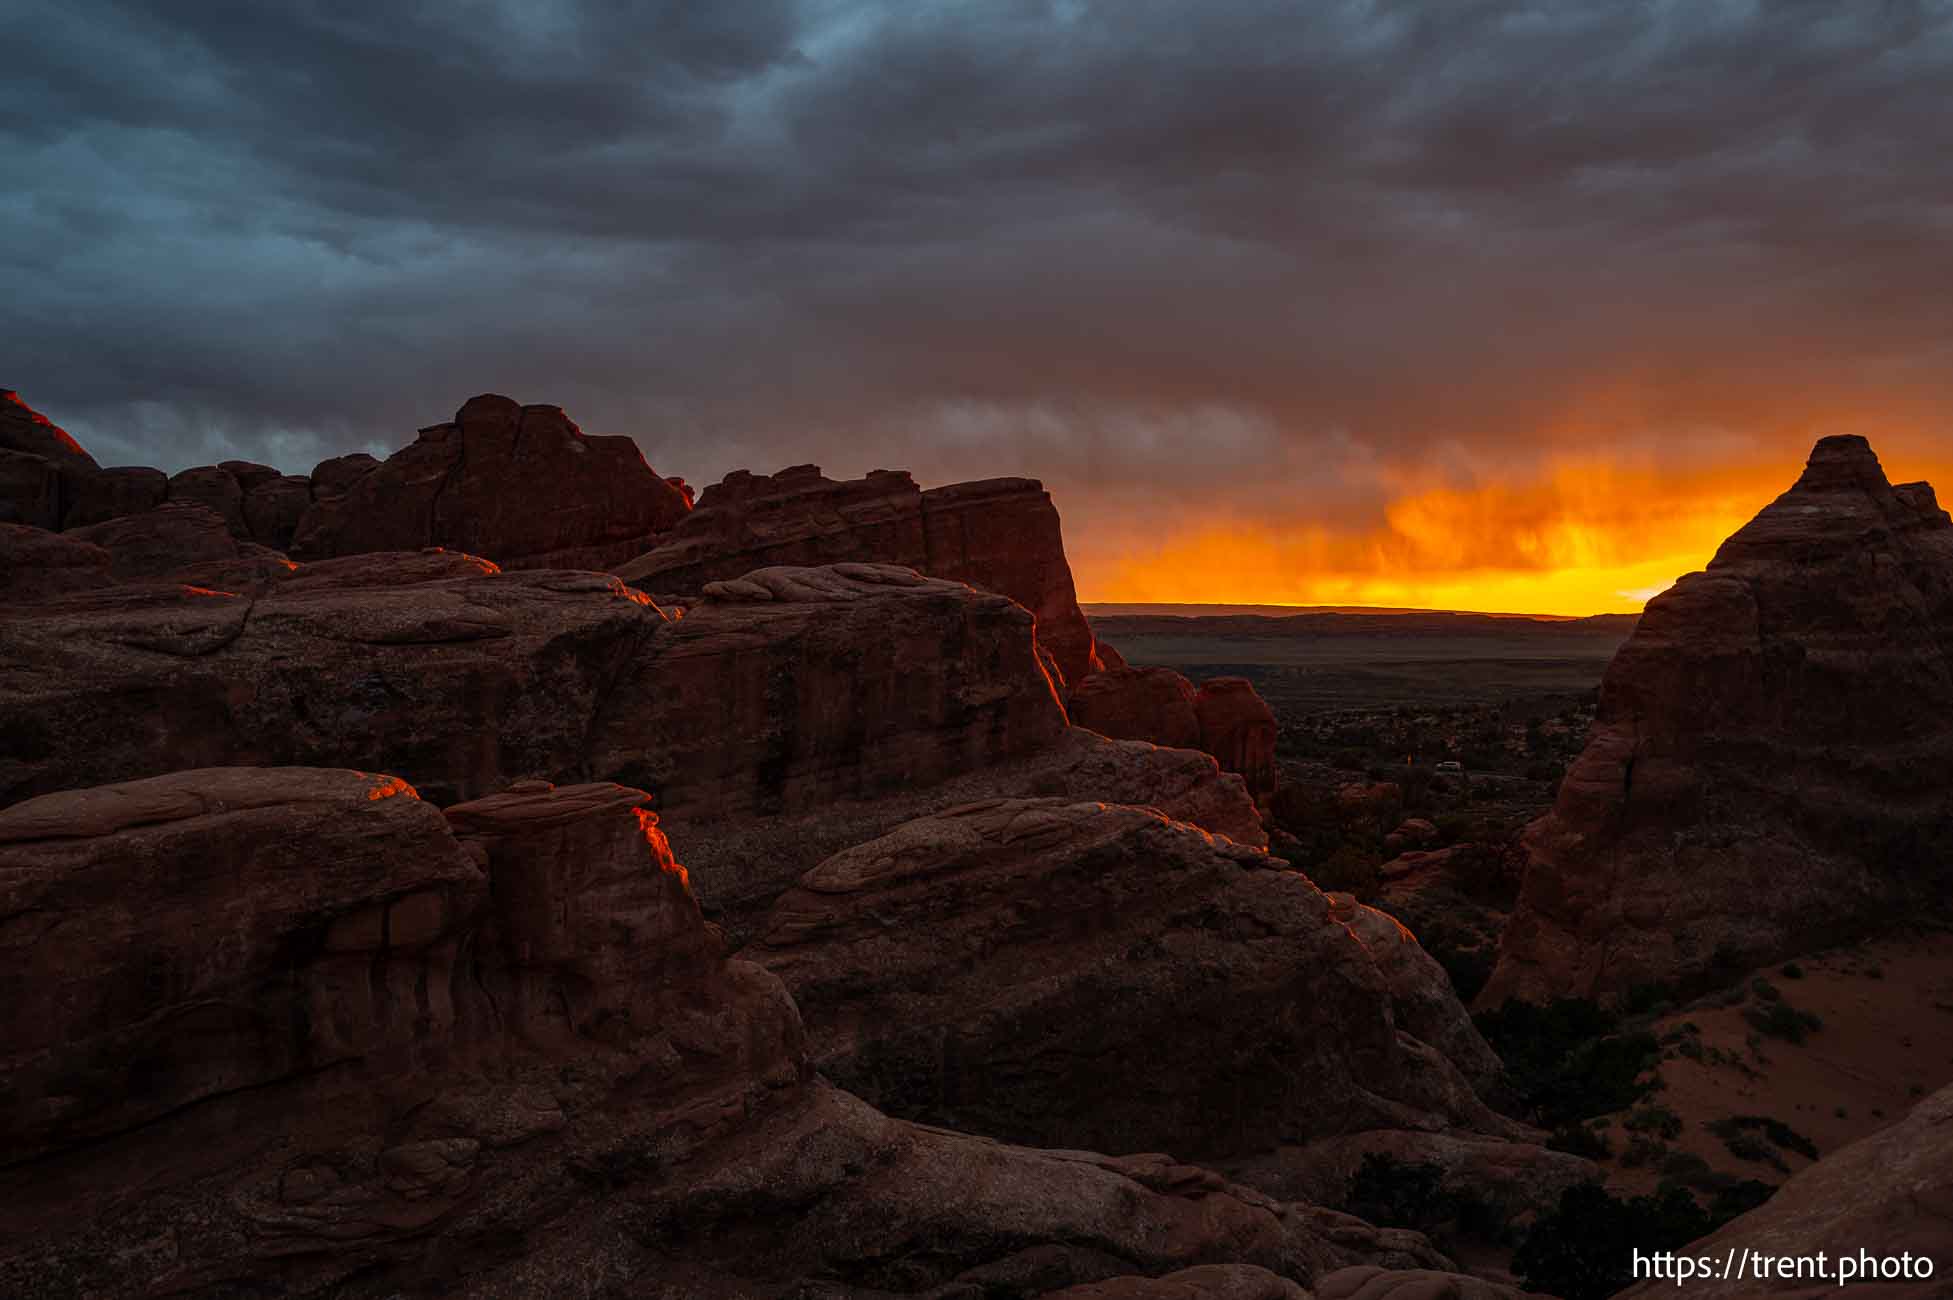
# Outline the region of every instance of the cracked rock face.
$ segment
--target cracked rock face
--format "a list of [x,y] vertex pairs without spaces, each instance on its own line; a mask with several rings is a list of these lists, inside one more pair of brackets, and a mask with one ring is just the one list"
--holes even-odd
[[1945,904],[1953,832],[1953,525],[1926,483],[1892,487],[1864,438],[1836,436],[1819,441],[1799,482],[1725,542],[1704,572],[1687,575],[1652,602],[1604,675],[1596,724],[1552,811],[1527,830],[1527,880],[1482,1005],[1517,997],[1610,996],[1644,982],[1722,977],[1813,947],[1830,945]]
[[830,1077],[898,1115],[1045,1145],[1175,1152],[1204,1159],[1368,1129],[1447,1127],[1510,1136],[1516,1127],[1489,1112],[1460,1066],[1489,1087],[1499,1068],[1438,969],[1401,927],[1344,896],[1328,896],[1280,861],[1146,809],[1058,799],[990,800],[918,820],[820,863],[778,901],[748,955],[782,977],[804,1012],[817,1062]]

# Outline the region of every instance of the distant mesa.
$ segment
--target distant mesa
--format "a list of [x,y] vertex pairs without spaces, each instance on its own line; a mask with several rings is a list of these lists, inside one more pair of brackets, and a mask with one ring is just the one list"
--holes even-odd
[[1526,883],[1483,1004],[1511,997],[1612,996],[1655,981],[1698,983],[1945,910],[1953,867],[1953,523],[1924,482],[1892,487],[1864,437],[1819,440],[1799,481],[1723,544],[1710,564],[1650,601],[1634,633],[1607,668],[1597,721],[1551,812],[1528,828]]

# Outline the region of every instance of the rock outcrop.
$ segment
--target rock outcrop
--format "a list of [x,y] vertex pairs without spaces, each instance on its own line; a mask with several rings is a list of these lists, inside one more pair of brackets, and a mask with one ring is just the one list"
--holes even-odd
[[64,509],[78,479],[100,472],[97,463],[70,435],[26,404],[13,389],[0,389],[0,523],[21,524],[51,530],[59,530]]
[[864,562],[899,565],[1008,596],[1037,615],[1040,643],[1051,653],[1065,682],[1074,684],[1101,666],[1090,627],[1078,605],[1055,507],[1037,480],[1002,478],[922,490],[906,472],[877,471],[861,479],[836,482],[809,464],[764,477],[740,470],[704,491],[693,510],[653,547],[616,570],[627,582],[658,595],[690,596],[705,586],[765,566]]
[[439,813],[396,778],[349,771],[225,768],[46,796],[0,812],[0,1114],[10,1158],[0,1172],[0,1291],[41,1297],[271,1294],[367,1300],[404,1294],[753,1296],[977,1293],[1029,1297],[1095,1281],[1249,1265],[1303,1287],[1354,1268],[1450,1268],[1422,1237],[1259,1194],[1168,1158],[1028,1150],[893,1120],[813,1077],[793,1004],[772,976],[722,953],[640,792],[602,783],[558,789],[537,781]]
[[1116,1150],[1164,1148],[1205,1159],[1372,1128],[1447,1128],[1506,1135],[1518,1130],[1489,1112],[1457,1065],[1410,1028],[1442,1040],[1479,1075],[1498,1068],[1438,969],[1394,922],[1328,897],[1279,861],[1141,808],[1048,799],[984,802],[920,820],[822,862],[777,902],[759,941],[744,951],[784,979],[803,1011],[820,1069],[891,1113],[1021,1141]]
[[558,406],[522,405],[500,395],[479,395],[461,406],[453,422],[423,428],[416,441],[362,474],[351,457],[323,463],[314,476],[328,483],[297,522],[290,554],[301,560],[438,546],[479,554],[507,568],[608,568],[645,549],[649,538],[677,524],[688,512],[683,495],[649,467],[633,441],[627,437],[585,435]]
[[1194,705],[1200,728],[1200,747],[1216,757],[1224,770],[1242,775],[1251,793],[1258,797],[1271,794],[1276,786],[1275,749],[1277,727],[1273,712],[1247,679],[1235,676],[1209,679],[1200,686]]
[[1953,842],[1953,524],[1923,483],[1894,490],[1862,437],[1820,440],[1799,482],[1724,543],[1711,563],[1653,600],[1605,674],[1591,740],[1564,780],[1554,810],[1528,829],[1525,887],[1484,999],[1610,996],[1647,981],[1724,979],[1749,967],[1945,907]]
[[1241,775],[1255,798],[1273,793],[1276,785],[1275,753],[1276,725],[1273,713],[1245,677],[1214,678],[1196,688],[1184,675],[1164,667],[1121,667],[1094,673],[1075,684],[1067,697],[1073,723],[1118,739],[1138,740],[1169,747],[1197,748],[1215,756],[1223,770]]
[[[1689,1282],[1686,1294],[1710,1298],[1767,1295],[1921,1298],[1946,1296],[1948,1259],[1953,1259],[1953,1087],[1924,1098],[1901,1122],[1827,1155],[1786,1181],[1766,1203],[1676,1253],[1723,1261],[1749,1251],[1759,1255],[1811,1259],[1822,1251],[1832,1272],[1825,1277],[1759,1277],[1753,1266],[1740,1276],[1696,1277]],[[1642,1281],[1620,1295],[1626,1299],[1676,1294],[1673,1280]],[[1914,1261],[1909,1276],[1867,1275],[1864,1261],[1890,1260],[1903,1269],[1902,1255]],[[1858,1270],[1853,1285],[1839,1286],[1835,1269],[1846,1259]],[[1931,1263],[1929,1275],[1922,1278],[1918,1265],[1921,1260]]]
[[1197,693],[1192,683],[1180,673],[1164,667],[1128,667],[1094,673],[1072,687],[1067,702],[1072,722],[1115,739],[1136,740],[1174,748],[1202,748],[1202,728],[1196,709]]
[[92,543],[29,525],[0,523],[0,604],[16,607],[77,591],[109,585],[111,557],[105,549]]
[[177,505],[103,526],[106,543],[155,519],[194,519],[212,554],[164,584],[83,590],[24,609],[0,626],[0,729],[19,742],[0,755],[0,804],[56,789],[150,776],[186,765],[367,763],[405,774],[434,803],[474,798],[520,779],[618,779],[654,791],[670,828],[701,873],[701,893],[736,929],[824,856],[950,804],[999,795],[1052,795],[1147,804],[1251,846],[1267,840],[1244,786],[1203,753],[1108,741],[1070,727],[1037,655],[1031,615],[1004,597],[878,565],[762,571],[703,593],[680,620],[615,579],[594,573],[505,572],[475,557],[439,550],[357,556],[286,567],[262,582],[231,581],[234,547],[207,508]]
[[404,774],[439,803],[480,796],[521,778],[621,778],[655,791],[662,807],[699,817],[801,810],[898,786],[925,784],[1050,746],[1065,728],[1063,711],[1035,655],[1030,615],[1005,598],[887,568],[761,572],[675,621],[616,579],[595,573],[499,572],[470,556],[362,556],[305,566],[258,594],[173,586],[116,587],[43,603],[0,625],[0,729],[21,742],[0,755],[0,799],[161,773],[186,765],[366,763]]

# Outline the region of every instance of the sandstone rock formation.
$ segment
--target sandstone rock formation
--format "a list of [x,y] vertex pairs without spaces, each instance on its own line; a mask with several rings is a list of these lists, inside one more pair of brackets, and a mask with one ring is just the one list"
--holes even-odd
[[0,389],[0,523],[22,524],[52,530],[58,529],[75,480],[99,471],[95,460],[69,435],[26,404],[13,389]]
[[1165,667],[1128,667],[1094,673],[1072,687],[1066,703],[1073,723],[1116,739],[1137,740],[1174,748],[1202,748],[1202,729],[1196,709],[1196,692],[1191,682],[1181,674]]
[[[1246,789],[1204,754],[1108,741],[1068,727],[1037,656],[1030,615],[1003,597],[877,565],[760,572],[702,595],[684,619],[673,619],[615,579],[592,573],[504,572],[470,555],[431,551],[360,556],[300,565],[261,584],[114,587],[52,599],[0,625],[0,727],[20,741],[0,755],[0,804],[63,788],[160,774],[187,764],[364,762],[406,774],[435,803],[479,796],[520,778],[619,779],[650,789],[700,875],[703,895],[736,929],[824,856],[952,803],[1000,795],[1052,795],[1150,804],[1249,846],[1267,842]],[[194,513],[220,572],[229,539],[204,507],[174,506],[104,526],[110,533]]]
[[1944,906],[1953,851],[1953,523],[1923,483],[1895,491],[1862,437],[1822,439],[1798,483],[1725,543],[1704,572],[1686,576],[1653,601],[1605,674],[1595,729],[1549,814],[1528,829],[1525,889],[1484,998],[1612,995],[1652,980],[1703,981]]
[[[1752,1267],[1740,1277],[1693,1278],[1686,1294],[1711,1298],[1768,1295],[1921,1298],[1946,1296],[1948,1260],[1953,1258],[1953,1087],[1924,1098],[1901,1122],[1830,1154],[1792,1177],[1765,1203],[1677,1253],[1725,1260],[1746,1250],[1765,1255],[1809,1258],[1823,1251],[1834,1268],[1839,1259],[1922,1257],[1934,1265],[1932,1276],[1868,1281],[1861,1272],[1856,1285],[1846,1287],[1809,1277],[1759,1279]],[[1657,1280],[1641,1282],[1620,1295],[1637,1298],[1676,1294],[1674,1281]]]
[[273,549],[242,540],[211,505],[185,500],[172,500],[154,509],[70,530],[62,536],[99,546],[111,555],[110,578],[119,583],[166,581],[244,591],[289,574],[296,567]]
[[1206,680],[1200,687],[1194,705],[1200,728],[1200,747],[1216,757],[1225,771],[1242,774],[1252,795],[1268,795],[1276,789],[1275,747],[1277,728],[1273,712],[1245,677],[1223,677]]
[[695,508],[650,550],[616,569],[630,584],[660,595],[689,596],[713,581],[734,578],[756,567],[864,562],[900,565],[1009,596],[1037,615],[1040,642],[1052,654],[1065,682],[1074,684],[1101,666],[1089,624],[1078,607],[1056,509],[1037,480],[1005,478],[921,490],[906,472],[877,471],[859,480],[835,482],[808,464],[763,477],[740,470],[704,491]]
[[421,556],[376,555],[307,566],[258,594],[170,587],[111,588],[38,605],[0,626],[0,728],[22,741],[0,757],[0,799],[158,773],[187,765],[364,762],[408,775],[441,803],[478,796],[521,778],[621,777],[655,791],[662,807],[696,816],[795,811],[904,784],[924,784],[1051,745],[1065,726],[1062,710],[1034,654],[1030,615],[1004,598],[889,568],[764,572],[674,621],[616,579],[590,572],[482,573],[480,560],[446,554],[432,579]]
[[1517,1128],[1491,1114],[1454,1062],[1414,1032],[1441,1039],[1481,1076],[1499,1069],[1436,968],[1396,923],[1331,899],[1278,861],[1144,809],[1050,799],[989,801],[920,820],[822,862],[777,902],[759,941],[744,951],[785,980],[803,1011],[821,1070],[892,1113],[1022,1141],[1117,1150],[1164,1148],[1205,1158],[1372,1128],[1448,1127],[1508,1136]]
[[290,553],[299,560],[437,546],[477,553],[507,568],[607,568],[645,549],[646,539],[675,525],[688,512],[683,495],[652,470],[629,437],[585,435],[557,406],[522,405],[500,395],[479,395],[463,405],[452,422],[422,429],[416,441],[357,477],[347,457],[318,467],[331,489],[318,495],[297,523]]
[[0,1290],[16,1295],[272,1294],[363,1299],[404,1294],[741,1296],[958,1293],[1030,1297],[1109,1278],[1170,1274],[1205,1265],[1253,1266],[1304,1287],[1354,1268],[1450,1268],[1422,1237],[1256,1193],[1166,1157],[1033,1151],[891,1120],[812,1076],[792,1003],[769,974],[724,955],[638,790],[531,783],[439,813],[396,778],[349,771],[225,768],[45,796],[0,812],[0,1077],[9,1160],[0,1171]]
[[15,392],[0,389],[0,521],[21,522],[53,531],[78,529],[152,511],[166,503],[205,506],[216,513],[231,538],[282,552],[290,545],[299,518],[311,504],[312,486],[304,476],[284,475],[272,467],[237,460],[183,470],[172,477],[148,467],[101,467],[72,437],[26,405]]
[[94,544],[29,525],[0,523],[0,603],[14,607],[111,583],[109,552]]
[[1273,713],[1244,677],[1215,678],[1196,688],[1185,676],[1164,667],[1120,667],[1094,673],[1076,684],[1067,696],[1072,722],[1113,738],[1145,741],[1167,747],[1198,748],[1215,756],[1224,770],[1242,775],[1252,796],[1272,794],[1276,784],[1275,755],[1276,724]]

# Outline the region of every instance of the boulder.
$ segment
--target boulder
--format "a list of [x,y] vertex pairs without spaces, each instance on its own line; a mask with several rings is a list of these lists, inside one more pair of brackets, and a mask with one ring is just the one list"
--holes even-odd
[[1008,596],[1037,615],[1040,642],[1051,652],[1064,682],[1076,682],[1101,666],[1089,624],[1078,606],[1056,511],[1039,481],[1024,479],[994,479],[923,491],[906,472],[876,471],[859,480],[836,481],[825,478],[816,466],[804,464],[767,477],[739,470],[703,492],[695,509],[650,548],[616,570],[625,580],[646,590],[683,596],[761,566],[866,562],[899,565]]
[[[802,1009],[821,1071],[892,1113],[1020,1141],[1121,1150],[1162,1148],[1203,1159],[1368,1128],[1453,1127],[1504,1135],[1518,1130],[1489,1111],[1454,1063],[1410,1032],[1406,1020],[1439,1033],[1478,1070],[1498,1065],[1463,1013],[1436,965],[1394,949],[1416,943],[1386,918],[1368,926],[1280,861],[1142,808],[1046,799],[987,801],[916,821],[819,864],[777,902],[749,956],[783,978]],[[1106,1087],[1105,1079],[1140,1079],[1144,1087]]]
[[109,553],[111,577],[119,583],[175,582],[221,589],[247,589],[290,572],[293,566],[275,551],[238,538],[214,508],[198,502],[172,501],[149,511],[69,530],[64,536],[100,547]]
[[902,824],[975,801],[1005,798],[1046,797],[1144,805],[1249,847],[1265,847],[1268,838],[1239,776],[1221,773],[1212,757],[1194,750],[1167,750],[1141,742],[1115,741],[1073,726],[1048,746],[967,771],[934,786],[897,786],[866,798],[838,799],[802,812],[764,817],[717,818],[681,811],[666,817],[670,832],[683,849],[709,911],[738,943],[754,938],[774,900],[826,857],[888,833]]
[[1953,875],[1953,524],[1923,484],[1893,490],[1864,438],[1834,437],[1819,441],[1800,480],[1723,545],[1704,572],[1688,575],[1654,600],[1606,671],[1590,741],[1563,781],[1554,809],[1527,829],[1525,886],[1484,999],[1613,996],[1642,983],[1700,984],[1924,914],[1941,915]]
[[183,470],[168,479],[168,499],[171,503],[204,505],[216,512],[222,519],[231,536],[240,540],[251,541],[251,531],[245,519],[243,506],[244,492],[237,479],[227,470],[214,466],[204,466]]
[[308,478],[294,475],[279,475],[274,472],[269,478],[257,478],[244,491],[243,514],[251,539],[261,545],[280,551],[289,551],[299,522],[311,503],[311,487]]
[[1224,770],[1242,774],[1252,795],[1259,797],[1273,793],[1276,785],[1275,746],[1277,729],[1274,714],[1245,677],[1220,677],[1203,682],[1195,698],[1195,710],[1199,725],[1199,747],[1216,756]]
[[1435,1271],[1453,1266],[1420,1236],[1258,1193],[1167,1157],[1032,1150],[893,1120],[812,1075],[792,1002],[767,972],[725,956],[639,790],[526,782],[440,814],[398,778],[343,770],[224,768],[49,795],[0,812],[0,1079],[10,1160],[0,1170],[0,1288],[17,1296],[281,1295],[369,1300],[406,1294],[770,1295],[1041,1294],[1089,1282],[1247,1265],[1304,1287],[1354,1267]]
[[359,452],[326,459],[314,467],[309,479],[314,498],[322,501],[343,498],[358,480],[380,466],[381,462],[369,453]]
[[[1763,1204],[1676,1253],[1722,1261],[1750,1251],[1757,1255],[1810,1258],[1822,1252],[1833,1270],[1846,1258],[1860,1270],[1853,1285],[1840,1285],[1836,1278],[1758,1277],[1751,1267],[1739,1277],[1696,1277],[1688,1283],[1689,1296],[1726,1297],[1784,1294],[1859,1297],[1922,1297],[1946,1295],[1946,1262],[1953,1257],[1953,1087],[1922,1099],[1900,1122],[1833,1152],[1791,1177]],[[1862,1261],[1888,1259],[1903,1268],[1902,1255],[1912,1259],[1911,1276],[1868,1278]],[[1620,1294],[1636,1298],[1676,1294],[1673,1280],[1644,1280]],[[1921,1260],[1932,1264],[1931,1276],[1920,1277]]]
[[1137,740],[1174,748],[1203,748],[1201,723],[1196,711],[1196,692],[1191,682],[1178,672],[1162,667],[1128,667],[1094,673],[1073,686],[1068,697],[1068,710],[1073,723],[1116,739]]
[[112,467],[95,474],[76,476],[61,527],[74,529],[152,510],[168,500],[169,477],[160,470],[144,467]]
[[789,813],[944,781],[963,772],[1050,746],[1065,727],[1064,713],[1036,656],[1032,616],[1006,598],[892,566],[838,565],[821,568],[773,568],[705,586],[702,601],[640,646],[588,730],[586,760],[592,769],[658,791],[662,810],[693,823],[737,816]]
[[85,473],[99,469],[97,463],[67,432],[27,405],[15,390],[0,388],[0,449],[42,457],[60,471]]
[[[455,918],[471,909],[480,874],[452,839],[439,813],[396,778],[338,770],[229,768],[46,795],[0,812],[0,915],[10,918],[0,983],[0,1069],[10,1104],[0,1110],[0,1142],[21,1158],[131,1130],[198,1102],[354,1062],[387,1049],[414,1058],[415,981],[450,973]],[[303,982],[291,986],[287,952],[307,935],[315,941]],[[436,1011],[433,1029],[450,1030]]]
[[644,550],[650,537],[672,527],[688,513],[684,496],[648,466],[632,439],[586,435],[556,406],[519,404],[506,397],[481,394],[463,405],[452,422],[422,429],[416,441],[373,468],[353,456],[322,463],[312,503],[297,524],[290,551],[299,561],[360,553],[446,547],[484,556],[507,568],[606,568]]
[[50,531],[59,527],[63,508],[62,474],[55,462],[44,456],[0,447],[0,523],[22,525]]
[[111,581],[109,552],[85,541],[27,525],[0,523],[0,605],[14,607],[77,591],[108,585]]

